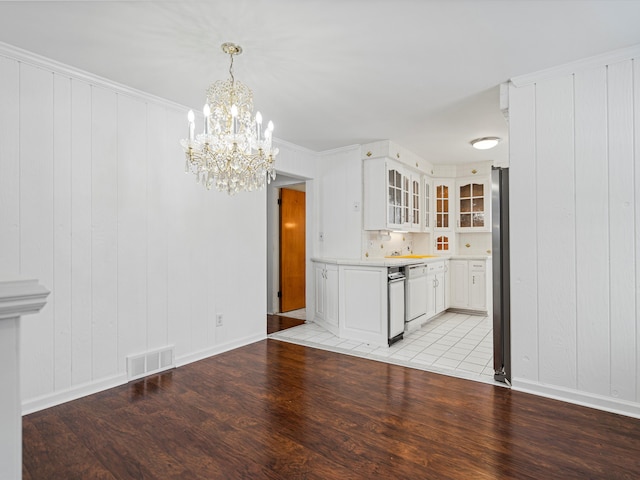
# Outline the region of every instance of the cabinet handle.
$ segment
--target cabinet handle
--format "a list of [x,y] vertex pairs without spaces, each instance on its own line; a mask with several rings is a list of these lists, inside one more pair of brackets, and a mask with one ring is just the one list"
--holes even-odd
[[472,284],[475,285],[475,275],[473,275],[472,278]]

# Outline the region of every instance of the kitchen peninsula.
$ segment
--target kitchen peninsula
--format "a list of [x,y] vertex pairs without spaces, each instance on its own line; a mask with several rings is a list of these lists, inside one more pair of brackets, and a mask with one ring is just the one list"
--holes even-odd
[[[390,301],[388,275],[391,270],[401,270],[406,276],[410,270],[420,269],[421,273],[404,280],[403,306],[404,328],[407,332],[416,329],[448,309],[486,315],[490,308],[490,284],[487,280],[487,272],[491,271],[489,255],[445,255],[420,258],[374,258],[356,259],[312,258],[315,284],[315,304],[313,316],[314,321],[338,337],[367,343],[378,346],[388,346],[390,337]],[[412,311],[419,310],[415,316]]]

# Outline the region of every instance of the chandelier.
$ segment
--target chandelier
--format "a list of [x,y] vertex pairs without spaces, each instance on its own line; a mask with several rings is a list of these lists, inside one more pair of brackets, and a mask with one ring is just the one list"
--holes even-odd
[[219,190],[232,195],[240,191],[250,191],[262,189],[266,181],[270,183],[275,177],[274,163],[279,148],[272,148],[273,123],[269,121],[266,129],[262,129],[262,117],[259,111],[253,116],[253,94],[248,87],[235,79],[233,73],[233,57],[242,53],[241,46],[231,43],[223,43],[222,50],[230,56],[229,79],[216,81],[207,90],[207,101],[203,109],[204,119],[203,133],[195,135],[194,113],[191,109],[188,114],[189,137],[180,142],[184,150],[186,159],[185,172],[195,174],[197,182],[209,190],[214,186]]

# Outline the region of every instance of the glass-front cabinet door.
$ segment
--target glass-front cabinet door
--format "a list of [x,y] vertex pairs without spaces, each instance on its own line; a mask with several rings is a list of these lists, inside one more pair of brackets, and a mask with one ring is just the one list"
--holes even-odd
[[488,180],[484,180],[480,178],[475,178],[471,180],[462,179],[457,182],[458,202],[458,216],[457,227],[458,231],[490,231],[489,206],[489,187]]
[[454,193],[453,186],[454,184],[452,180],[435,179],[434,182],[435,204],[435,217],[434,230],[439,231],[450,231],[452,226],[451,217],[453,213],[453,199]]
[[421,226],[421,210],[422,212],[421,203],[421,182],[419,177],[417,178],[412,175],[411,184],[411,225],[412,229],[419,229]]
[[400,226],[403,224],[402,215],[403,211],[402,202],[403,175],[398,169],[392,168],[388,168],[388,194],[387,198],[388,206],[388,210],[387,225],[393,225]]
[[429,178],[425,176],[425,180],[423,181],[424,189],[423,188],[424,204],[423,218],[424,220],[423,224],[425,232],[431,231],[432,226],[431,223],[431,208],[432,204],[431,197],[431,182]]
[[397,166],[388,166],[387,171],[388,182],[387,185],[387,223],[389,228],[399,228],[406,229],[410,226],[411,210],[411,181],[409,176]]

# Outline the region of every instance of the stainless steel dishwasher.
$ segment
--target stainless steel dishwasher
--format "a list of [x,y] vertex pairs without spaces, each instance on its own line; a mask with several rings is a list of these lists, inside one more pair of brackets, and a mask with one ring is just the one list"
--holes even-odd
[[403,267],[388,267],[388,344],[390,345],[402,339],[404,332],[405,310],[405,275]]

